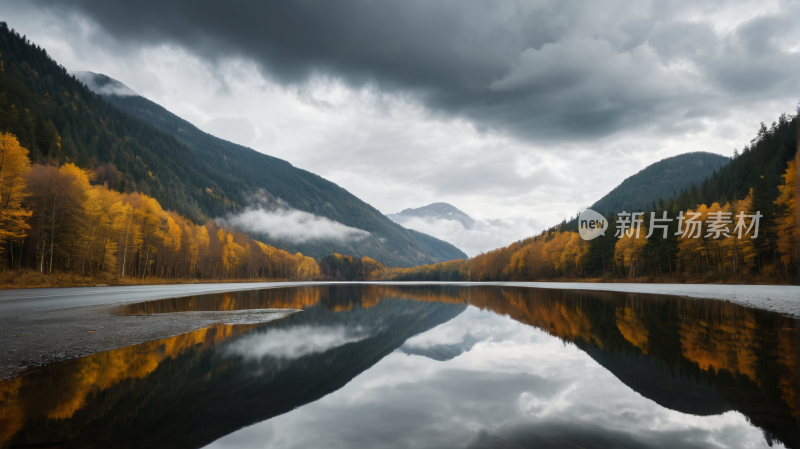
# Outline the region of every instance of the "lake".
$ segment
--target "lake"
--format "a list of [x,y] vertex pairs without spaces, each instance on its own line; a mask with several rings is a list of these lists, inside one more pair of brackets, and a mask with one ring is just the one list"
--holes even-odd
[[676,447],[798,447],[798,320],[777,314],[716,300],[642,294],[486,286],[327,285],[212,294],[123,305],[117,313],[130,316],[165,313],[290,308],[303,310],[268,324],[224,324],[173,337],[28,370],[23,376],[0,383],[0,448],[27,447],[393,448]]

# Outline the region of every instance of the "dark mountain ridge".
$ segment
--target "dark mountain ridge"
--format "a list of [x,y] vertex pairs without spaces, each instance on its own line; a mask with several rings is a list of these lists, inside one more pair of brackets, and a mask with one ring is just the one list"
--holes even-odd
[[637,173],[627,178],[618,186],[592,205],[591,209],[605,215],[611,212],[632,211],[642,211],[662,198],[669,198],[682,190],[688,189],[693,184],[698,185],[730,161],[730,158],[709,152],[690,152],[661,160],[648,166]]
[[[714,153],[704,152],[691,152],[663,159],[648,166],[625,179],[616,187],[593,204],[589,208],[605,216],[623,211],[632,212],[641,212],[653,210],[655,204],[662,200],[674,197],[681,192],[686,191],[699,184],[716,173],[729,163],[731,159]],[[577,231],[578,227],[577,215],[554,227],[565,225],[565,229]]]

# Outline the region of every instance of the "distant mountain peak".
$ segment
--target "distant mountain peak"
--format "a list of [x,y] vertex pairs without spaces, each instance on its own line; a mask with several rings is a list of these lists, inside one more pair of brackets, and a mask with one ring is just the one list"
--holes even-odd
[[447,203],[441,202],[437,202],[418,208],[408,208],[396,214],[388,214],[387,217],[400,224],[408,219],[413,217],[439,219],[457,221],[463,225],[465,229],[469,230],[475,225],[476,221],[467,214],[455,207]]
[[482,341],[468,332],[459,342],[448,344],[439,344],[422,347],[411,345],[407,342],[398,349],[408,355],[414,355],[426,357],[433,360],[442,362],[450,360],[472,349],[476,343]]
[[88,71],[76,71],[72,73],[77,79],[86,84],[89,89],[98,94],[103,96],[114,95],[123,97],[132,96],[139,96],[137,93],[121,82],[105,75]]

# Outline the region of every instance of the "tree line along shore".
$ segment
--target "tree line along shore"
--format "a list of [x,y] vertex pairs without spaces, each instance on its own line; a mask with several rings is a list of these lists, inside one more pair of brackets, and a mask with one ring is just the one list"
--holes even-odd
[[[58,159],[39,157],[34,163],[13,133],[0,134],[0,287],[9,288],[49,286],[110,285],[196,282],[240,282],[264,280],[506,281],[531,281],[554,280],[624,282],[707,282],[789,284],[798,282],[796,117],[784,114],[769,128],[762,124],[757,137],[728,163],[698,187],[694,185],[644,211],[640,232],[614,236],[619,211],[607,211],[610,233],[588,241],[579,236],[577,219],[565,221],[537,235],[466,260],[457,260],[406,268],[388,267],[371,258],[334,254],[318,259],[288,252],[210,220],[199,224],[174,211],[166,211],[157,200],[143,193],[119,191],[108,187],[108,167],[102,164],[82,167],[72,162],[59,163]],[[733,216],[738,212],[761,216],[758,238],[736,236],[735,221],[722,225],[723,235],[681,235],[678,221],[670,220],[663,237],[646,238],[649,215],[675,217],[682,213],[695,214],[703,224],[722,213]]]

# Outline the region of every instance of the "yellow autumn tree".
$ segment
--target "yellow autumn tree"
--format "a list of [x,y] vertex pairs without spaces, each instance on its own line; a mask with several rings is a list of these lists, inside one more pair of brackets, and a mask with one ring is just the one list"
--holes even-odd
[[135,208],[130,201],[126,201],[121,208],[121,221],[122,229],[118,244],[122,246],[121,256],[122,257],[120,273],[124,276],[131,271],[129,262],[130,256],[136,243],[136,231],[137,227],[134,222]]
[[[678,258],[683,268],[688,269],[694,272],[699,272],[706,268],[709,258],[709,254],[704,235],[705,223],[708,218],[708,208],[706,204],[701,204],[694,210],[687,210],[684,215],[685,217],[681,231],[683,232],[678,239],[678,248],[679,246]],[[700,233],[695,232],[699,227]]]
[[182,243],[183,232],[180,226],[171,216],[167,215],[165,226],[165,231],[163,234],[163,244],[164,252],[161,269],[162,271],[162,276],[170,274],[175,274]]
[[529,245],[513,253],[507,266],[504,271],[512,280],[518,280],[527,278],[529,272],[528,261],[529,256],[532,249],[533,245]]
[[570,232],[570,239],[561,254],[558,269],[564,273],[570,273],[574,275],[582,273],[584,265],[588,257],[589,246],[587,241],[580,237],[580,234],[576,232]]
[[221,228],[216,235],[221,244],[221,264],[224,275],[232,278],[240,262],[244,257],[247,249],[245,248],[234,241],[234,235],[226,232]]
[[794,160],[789,162],[786,172],[783,176],[784,182],[779,188],[780,193],[775,203],[780,213],[778,220],[778,247],[781,262],[787,271],[790,264],[796,264],[796,247],[797,231],[799,224],[795,222],[796,216],[796,199],[797,177],[796,164]]
[[166,215],[157,200],[146,195],[142,194],[140,204],[136,210],[136,214],[142,238],[139,257],[140,269],[139,274],[143,277],[148,274],[152,274],[150,270],[152,266],[160,244],[163,243],[165,233],[162,224],[162,220]]
[[[737,260],[741,266],[737,266],[737,272],[744,268],[751,268],[755,266],[758,253],[753,240],[750,235],[743,235],[741,239],[738,238],[738,232],[735,237],[732,232],[731,239],[735,239],[738,247]],[[751,213],[753,206],[753,192],[751,188],[749,193],[745,198],[734,203],[732,209],[735,215],[740,212]],[[748,219],[745,224],[749,227],[752,222]]]
[[300,259],[297,270],[297,275],[299,279],[304,280],[311,280],[319,276],[320,272],[319,267],[314,259],[310,257],[306,257],[299,253],[298,252],[296,256]]
[[[717,223],[713,233],[710,226],[704,226],[704,230],[702,233],[703,244],[709,261],[709,265],[713,264],[717,270],[724,272],[728,266],[729,259],[727,255],[729,248],[728,242],[734,226],[730,204],[722,206],[715,202],[707,210],[703,221],[707,225],[711,222]],[[731,221],[731,223],[723,223],[727,221]],[[732,217],[726,220],[725,217]],[[721,219],[717,222],[717,218]]]
[[123,210],[119,193],[109,189],[104,185],[90,187],[86,189],[85,201],[82,205],[82,226],[78,228],[79,243],[76,247],[77,252],[76,257],[80,259],[80,271],[96,271],[113,269],[116,264],[116,236],[121,230],[123,223],[119,218]]
[[547,264],[547,268],[555,271],[560,268],[561,256],[568,244],[570,243],[573,233],[565,232],[558,232],[553,235],[553,238],[543,245],[541,252],[541,256]]
[[88,174],[73,164],[68,163],[60,167],[36,165],[24,174],[27,180],[27,191],[30,195],[28,201],[34,213],[31,222],[31,246],[35,247],[36,260],[35,265],[40,272],[49,273],[60,264],[62,268],[70,270],[76,268],[76,260],[80,232],[85,225],[82,208],[86,201],[86,196],[91,187]]
[[382,275],[384,270],[384,266],[379,262],[375,260],[365,256],[361,260],[363,274],[364,278],[368,280],[375,280],[379,279]]
[[22,176],[31,168],[27,150],[21,146],[15,136],[9,133],[2,133],[0,137],[0,255],[6,246],[6,242],[22,239],[27,236],[26,232],[29,227],[27,221],[32,212],[22,207],[22,202],[25,197],[26,179]]
[[195,226],[195,239],[197,243],[197,252],[194,258],[192,265],[191,272],[195,272],[198,264],[201,258],[208,254],[209,250],[209,236],[207,228],[204,226]]
[[620,265],[627,269],[629,277],[634,278],[638,270],[644,254],[644,248],[647,242],[646,236],[647,234],[647,228],[640,224],[641,228],[638,233],[634,230],[633,232],[624,232],[622,236],[615,244],[615,257],[617,265]]

